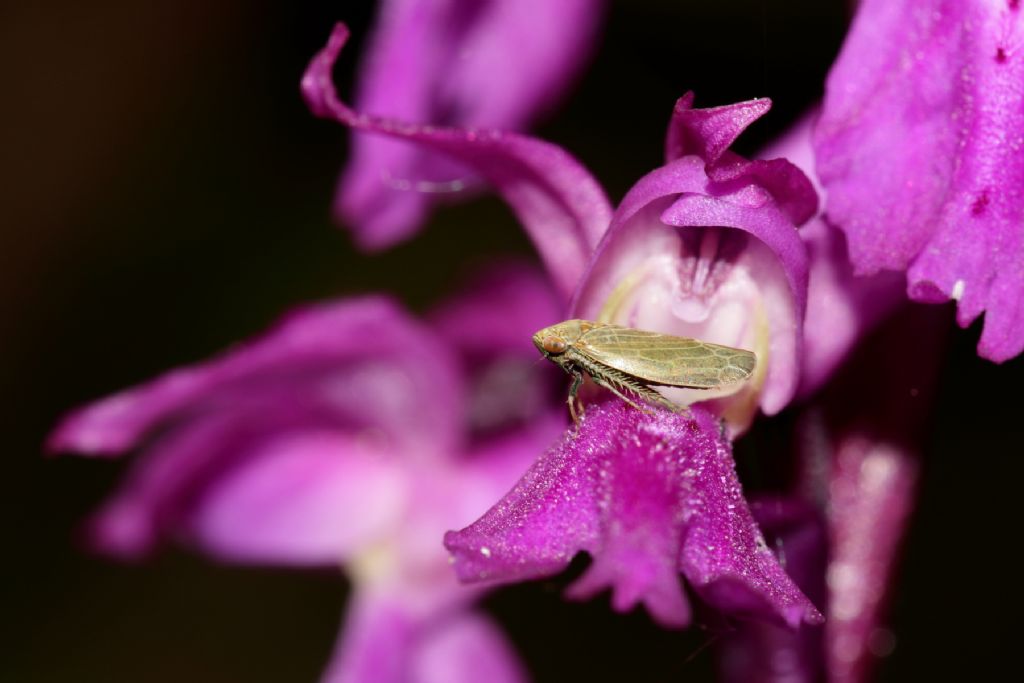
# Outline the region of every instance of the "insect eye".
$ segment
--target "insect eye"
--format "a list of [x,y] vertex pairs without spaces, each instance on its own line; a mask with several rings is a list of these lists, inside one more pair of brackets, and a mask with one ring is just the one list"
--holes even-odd
[[543,347],[546,352],[556,354],[560,354],[566,351],[567,346],[565,341],[557,337],[550,336],[543,339]]

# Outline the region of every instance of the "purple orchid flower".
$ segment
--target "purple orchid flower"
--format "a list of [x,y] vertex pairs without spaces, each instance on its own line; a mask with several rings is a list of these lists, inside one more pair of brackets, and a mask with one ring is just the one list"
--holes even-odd
[[[604,9],[603,0],[431,0],[389,0],[383,3],[363,66],[356,101],[359,110],[373,114],[441,125],[476,126],[521,131],[565,95],[570,81],[582,70],[596,41]],[[438,198],[452,198],[480,184],[471,170],[434,151],[381,137],[356,133],[334,206],[339,220],[352,228],[357,241],[365,248],[384,248],[415,234]]]
[[814,214],[817,203],[812,185],[797,168],[783,160],[747,161],[727,150],[738,134],[768,109],[767,99],[707,110],[692,110],[692,95],[679,101],[670,127],[667,146],[669,163],[638,182],[612,217],[600,187],[576,161],[555,146],[520,135],[488,130],[443,129],[364,115],[341,103],[331,81],[331,69],[347,33],[338,25],[325,49],[314,58],[303,80],[303,92],[313,112],[359,130],[378,133],[449,153],[493,182],[519,216],[563,292],[578,286],[569,312],[574,316],[621,323],[753,349],[759,355],[759,376],[739,394],[691,408],[690,416],[639,413],[618,404],[589,406],[583,422],[546,453],[511,492],[478,522],[445,538],[457,571],[464,580],[508,581],[557,573],[582,549],[594,555],[593,567],[570,592],[582,596],[613,586],[615,607],[623,611],[642,601],[661,623],[678,626],[689,622],[689,609],[678,581],[681,572],[706,600],[729,611],[762,615],[792,626],[820,621],[820,614],[783,572],[754,524],[736,479],[726,432],[743,430],[759,406],[768,413],[780,410],[796,392],[807,281],[807,256],[795,226]]
[[615,609],[626,610],[641,602],[662,625],[681,626],[690,622],[690,610],[677,579],[680,572],[705,600],[729,612],[774,618],[790,626],[820,622],[821,615],[785,574],[762,537],[742,496],[720,416],[736,433],[747,425],[758,405],[768,413],[781,409],[796,390],[807,271],[806,252],[794,226],[814,213],[817,201],[809,181],[794,166],[782,160],[749,162],[726,149],[746,125],[768,110],[766,100],[707,110],[692,110],[690,95],[679,101],[668,135],[668,164],[645,177],[626,195],[588,266],[572,305],[573,315],[756,349],[762,370],[740,394],[690,407],[690,418],[662,412],[647,416],[619,403],[592,406],[577,431],[567,433],[494,508],[469,528],[445,536],[462,580],[518,580],[560,572],[581,549],[595,558],[589,570],[569,591],[582,598],[611,587]]
[[[89,527],[95,546],[121,557],[140,557],[166,538],[180,541],[226,561],[299,566],[345,566],[354,588],[349,618],[324,681],[475,681],[480,670],[490,672],[489,680],[515,683],[525,677],[504,639],[488,621],[467,608],[479,592],[456,584],[439,540],[444,529],[471,519],[513,482],[536,453],[555,437],[566,421],[536,369],[528,332],[557,313],[554,297],[544,278],[521,268],[501,267],[473,285],[474,296],[442,306],[427,327],[385,297],[367,297],[322,304],[297,311],[264,336],[207,363],[181,369],[78,410],[66,418],[48,441],[50,450],[110,456],[137,449],[141,454],[120,491],[104,506]],[[491,342],[489,364],[472,357],[473,374],[460,368],[460,358],[471,358],[476,342],[465,330],[486,324]],[[470,410],[477,390],[489,394],[486,413]],[[512,390],[492,396],[496,375],[508,381]],[[492,305],[506,312],[499,321],[491,315]]]
[[857,273],[868,274],[887,269],[906,271],[908,295],[917,302],[936,303],[952,299],[958,303],[958,322],[965,327],[984,312],[984,327],[978,347],[979,355],[1001,363],[1024,350],[1024,165],[1020,152],[1024,144],[1024,61],[1020,46],[1024,31],[1024,14],[1019,0],[973,3],[944,0],[864,0],[827,82],[824,107],[816,132],[817,169],[828,194],[827,214],[845,233]]

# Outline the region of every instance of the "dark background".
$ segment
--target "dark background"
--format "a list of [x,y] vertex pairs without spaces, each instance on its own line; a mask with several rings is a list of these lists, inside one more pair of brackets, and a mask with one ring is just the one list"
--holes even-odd
[[[0,9],[0,69],[4,69],[0,243],[0,369],[4,444],[3,681],[314,681],[329,657],[347,592],[338,574],[223,567],[174,548],[147,565],[125,566],[88,555],[75,541],[76,525],[117,482],[122,464],[40,456],[43,436],[64,410],[211,353],[260,330],[296,302],[387,288],[420,311],[455,286],[459,274],[494,255],[531,252],[509,212],[494,198],[439,213],[419,239],[381,255],[364,258],[327,219],[333,184],[347,147],[342,129],[309,117],[297,93],[298,77],[337,19],[347,20],[354,34],[337,72],[342,93],[351,92],[353,70],[373,11],[370,2],[73,2],[69,0]],[[894,604],[897,645],[881,669],[881,681],[994,676],[1001,667],[1020,668],[1009,637],[1019,631],[1018,495],[1024,422],[1019,416],[1024,364],[1020,359],[1000,367],[976,359],[974,329],[956,333],[928,443],[922,494]],[[663,128],[675,98],[694,88],[699,107],[770,95],[776,107],[743,138],[739,151],[753,152],[815,100],[845,28],[845,3],[836,0],[687,2],[625,0],[613,3],[600,52],[572,98],[539,132],[571,150],[600,178],[614,200],[661,159]],[[488,603],[515,639],[538,683],[573,680],[712,680],[713,663],[709,631],[661,632],[641,613],[613,615],[605,598],[578,605],[558,598],[565,578],[500,590]],[[412,280],[409,273],[426,261],[437,277]],[[769,458],[748,448],[740,458]]]

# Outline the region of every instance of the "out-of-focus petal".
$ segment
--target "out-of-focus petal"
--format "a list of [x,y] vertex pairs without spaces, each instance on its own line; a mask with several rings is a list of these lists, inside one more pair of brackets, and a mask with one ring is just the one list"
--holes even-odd
[[171,429],[211,413],[248,413],[254,422],[280,414],[294,414],[301,404],[306,422],[376,432],[395,447],[447,453],[458,447],[462,392],[454,359],[432,333],[386,298],[370,297],[308,307],[293,313],[260,338],[233,349],[208,362],[174,370],[150,382],[119,393],[75,411],[65,418],[48,440],[50,451],[74,451],[87,454],[118,454],[138,445],[157,428]]
[[197,542],[212,554],[234,560],[270,563],[335,565],[350,558],[352,553],[395,531],[409,504],[410,483],[393,459],[348,434],[308,431],[292,435],[285,434],[265,443],[242,464],[207,485],[190,516]]
[[816,133],[818,172],[829,194],[827,213],[847,234],[852,260],[860,274],[885,269],[907,270],[908,293],[913,300],[931,303],[952,299],[958,302],[958,320],[963,327],[985,312],[985,324],[978,350],[982,356],[1001,362],[1024,350],[1024,127],[1024,57],[1018,46],[1024,38],[1024,15],[1018,2],[961,3],[948,0],[864,0],[827,83],[825,105]]
[[[375,115],[426,124],[520,130],[566,94],[568,84],[588,60],[605,7],[601,0],[484,0],[443,0],[426,3],[415,0],[392,0],[381,4],[380,15],[361,68],[355,108]],[[367,248],[387,247],[417,231],[436,200],[465,194],[477,184],[473,172],[428,148],[377,135],[354,132],[351,159],[343,175],[335,205],[340,218],[354,228],[356,239]]]
[[801,424],[802,489],[818,500],[827,501],[830,553],[827,577],[829,618],[825,630],[825,651],[829,680],[838,683],[862,683],[869,680],[877,658],[889,654],[895,638],[884,624],[894,576],[915,499],[921,447],[927,432],[929,414],[949,326],[946,312],[936,307],[907,304],[858,345],[857,352],[823,392],[816,408],[807,412]]
[[804,397],[815,392],[829,379],[862,337],[867,334],[880,322],[895,311],[904,300],[903,276],[893,272],[880,272],[870,276],[855,276],[847,256],[845,235],[820,216],[801,228],[801,235],[808,249],[810,264],[808,307],[804,322],[804,343],[799,392]]
[[535,331],[565,317],[564,304],[540,269],[525,264],[509,262],[492,266],[469,280],[454,297],[437,308],[429,317],[432,325],[451,348],[458,352],[468,383],[468,417],[465,425],[475,440],[514,428],[524,427],[550,409],[558,387],[564,387],[564,375],[549,363],[542,363],[530,339]]
[[461,613],[428,630],[418,647],[412,662],[410,683],[476,683],[482,681],[497,683],[525,683],[528,679],[526,672],[505,637],[491,621],[476,613]]
[[915,504],[918,463],[913,455],[892,443],[877,441],[866,435],[851,435],[837,446],[833,467],[830,504],[832,557],[827,574],[830,592],[829,621],[826,625],[826,651],[830,680],[839,683],[860,683],[867,680],[876,656],[888,652],[877,652],[881,639],[893,637],[882,624],[891,582],[911,511]]
[[728,445],[714,416],[696,406],[690,418],[661,411],[652,415],[635,410],[618,401],[590,405],[581,424],[538,461],[509,494],[479,520],[462,531],[446,534],[445,545],[454,556],[456,572],[464,581],[512,581],[554,574],[564,568],[578,551],[588,551],[595,561],[570,592],[582,597],[608,587],[613,589],[613,605],[622,611],[643,602],[655,618],[667,625],[681,626],[689,621],[689,611],[677,575],[682,572],[700,595],[723,609],[778,619],[792,626],[821,619],[819,614],[782,571],[758,530],[743,499]]
[[331,78],[332,68],[347,37],[345,25],[337,24],[325,48],[311,62],[302,80],[302,92],[314,115],[331,119],[357,130],[379,134],[414,143],[426,149],[443,153],[474,169],[499,191],[518,216],[546,264],[553,280],[566,297],[575,287],[590,253],[608,225],[611,209],[602,189],[583,167],[567,153],[555,145],[517,134],[490,129],[436,127],[421,125],[355,112],[339,100]]
[[564,318],[566,302],[560,299],[540,270],[523,263],[507,262],[491,266],[471,279],[460,289],[458,294],[435,309],[430,318],[432,324],[451,347],[458,349],[462,355],[474,358],[507,354],[536,359],[537,352],[531,341],[532,333]]
[[333,657],[321,679],[322,683],[406,683],[410,657],[416,643],[417,619],[397,601],[393,601],[381,596],[356,592],[352,597]]
[[332,660],[321,679],[322,683],[466,683],[478,681],[501,683],[519,683],[527,680],[523,667],[500,631],[487,618],[471,612],[456,611],[427,614],[418,613],[391,596],[357,590]]

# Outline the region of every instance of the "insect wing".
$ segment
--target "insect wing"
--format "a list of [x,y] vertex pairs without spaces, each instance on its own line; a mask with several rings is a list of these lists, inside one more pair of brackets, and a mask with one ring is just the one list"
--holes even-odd
[[577,351],[600,363],[653,384],[702,389],[716,388],[746,379],[752,373],[756,360],[755,355],[748,351],[709,343],[689,338],[678,337],[613,325],[600,325],[584,333],[574,344]]

